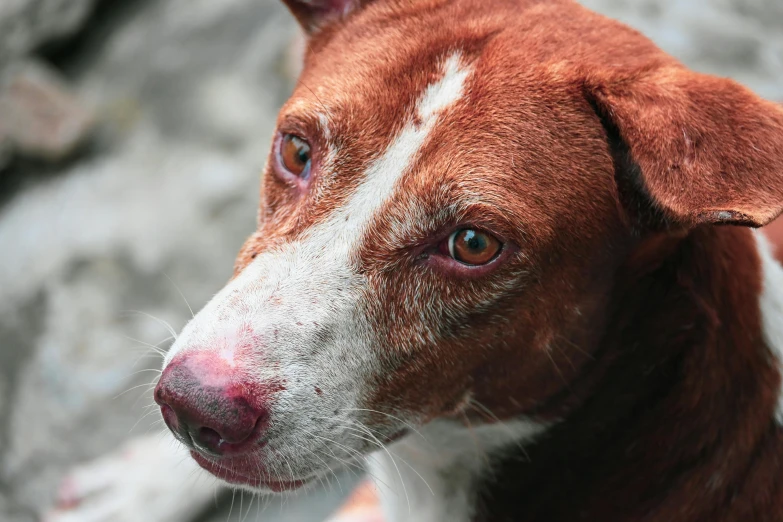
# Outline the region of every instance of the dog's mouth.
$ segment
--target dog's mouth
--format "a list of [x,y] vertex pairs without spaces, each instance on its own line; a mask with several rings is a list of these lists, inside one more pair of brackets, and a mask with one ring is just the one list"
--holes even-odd
[[[198,465],[216,477],[232,485],[245,486],[273,491],[278,493],[297,490],[317,479],[320,474],[316,472],[304,478],[297,478],[290,480],[282,480],[278,477],[270,476],[261,462],[247,454],[220,457],[202,453],[195,449],[190,449],[190,455],[196,461]],[[401,429],[388,436],[378,439],[379,446],[384,447],[402,438],[408,433],[409,429]],[[344,460],[343,464],[348,466],[357,464]],[[355,455],[351,460],[356,460]]]
[[289,480],[273,480],[267,476],[263,469],[250,459],[214,459],[207,457],[194,450],[189,451],[193,459],[204,469],[215,476],[231,484],[249,486],[261,489],[266,489],[276,492],[292,491],[300,488],[310,482],[312,478]]

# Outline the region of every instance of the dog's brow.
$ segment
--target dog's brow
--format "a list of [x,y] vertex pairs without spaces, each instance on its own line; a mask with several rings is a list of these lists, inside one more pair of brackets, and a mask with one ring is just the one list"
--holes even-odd
[[[443,62],[443,75],[441,79],[427,87],[416,106],[417,122],[409,121],[399,133],[381,156],[370,165],[363,180],[347,203],[336,211],[324,228],[340,234],[339,243],[346,248],[346,255],[359,242],[368,223],[372,221],[374,215],[392,195],[400,179],[414,161],[416,155],[437,123],[441,113],[461,98],[466,80],[471,72],[470,68],[462,65],[460,53],[455,52]],[[338,238],[331,237],[330,244]]]

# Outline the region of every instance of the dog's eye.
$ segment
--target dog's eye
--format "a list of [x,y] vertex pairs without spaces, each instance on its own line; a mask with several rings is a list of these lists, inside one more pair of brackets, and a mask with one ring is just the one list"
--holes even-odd
[[305,178],[309,170],[311,158],[310,146],[304,139],[292,134],[287,134],[282,137],[280,148],[280,159],[283,166],[287,171],[296,176]]
[[449,238],[448,245],[449,253],[452,258],[464,264],[471,265],[483,265],[488,263],[494,259],[500,251],[502,247],[501,242],[496,238],[486,233],[472,229],[463,229],[455,231]]

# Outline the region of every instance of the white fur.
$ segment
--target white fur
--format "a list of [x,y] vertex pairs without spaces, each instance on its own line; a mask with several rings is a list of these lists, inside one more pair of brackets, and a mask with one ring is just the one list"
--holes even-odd
[[545,425],[524,419],[477,426],[469,428],[453,421],[437,420],[389,447],[389,453],[379,451],[367,459],[369,474],[375,479],[386,522],[467,522],[473,519],[478,484],[483,478],[491,478],[491,464],[506,451],[514,449],[531,440],[546,429]]
[[[356,268],[361,244],[370,225],[394,193],[445,110],[460,100],[470,69],[462,64],[457,52],[441,62],[442,77],[424,90],[409,120],[387,148],[368,168],[353,194],[323,222],[312,227],[300,239],[261,254],[205,306],[185,328],[169,352],[165,364],[182,351],[210,350],[235,363],[241,355],[253,359],[243,366],[252,370],[252,379],[262,382],[284,379],[285,391],[278,393],[271,414],[269,441],[263,457],[269,473],[290,479],[312,477],[325,468],[356,457],[352,450],[366,450],[366,442],[355,436],[355,425],[365,414],[359,413],[368,390],[367,382],[382,372],[375,347],[383,332],[374,331],[365,315],[367,279]],[[252,354],[236,353],[240,346],[252,346]],[[321,125],[328,132],[328,115],[321,114]],[[314,387],[323,389],[323,396],[315,400]],[[340,175],[326,170],[320,176]]]
[[327,149],[324,155],[324,159],[323,164],[326,169],[330,169],[334,164],[337,157],[338,151],[333,141],[330,123],[330,117],[328,112],[319,112],[318,115],[319,126],[318,127],[322,137],[323,141],[326,145]]
[[[783,372],[783,269],[773,256],[771,248],[767,240],[761,232],[755,231],[760,256],[762,261],[763,281],[763,289],[760,298],[760,307],[762,319],[762,324],[765,340],[782,372]],[[783,426],[783,387],[779,392],[777,412],[777,422]]]

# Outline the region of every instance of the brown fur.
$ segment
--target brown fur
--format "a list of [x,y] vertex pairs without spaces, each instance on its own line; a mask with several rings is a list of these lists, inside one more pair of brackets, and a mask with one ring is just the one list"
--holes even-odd
[[572,385],[571,396],[582,396],[581,402],[569,408],[569,414],[523,457],[507,459],[500,465],[494,481],[485,489],[485,512],[481,520],[536,520],[773,521],[783,517],[783,490],[778,479],[783,461],[783,432],[772,418],[780,382],[779,369],[771,362],[761,337],[757,301],[760,290],[759,265],[750,235],[742,230],[700,228],[678,243],[672,252],[643,267],[633,262],[620,269],[608,309],[609,319],[592,361]]
[[779,261],[783,262],[783,218],[779,218],[763,229],[765,233],[772,245],[774,253]]
[[[382,356],[388,373],[376,384],[370,407],[383,411],[403,411],[420,422],[453,414],[469,423],[525,415],[557,423],[526,455],[507,454],[482,488],[478,521],[783,521],[783,433],[773,417],[781,375],[762,338],[758,301],[761,290],[760,263],[750,231],[721,224],[762,226],[783,211],[783,111],[731,81],[692,73],[632,29],[587,11],[571,1],[441,0],[307,3],[291,0],[286,2],[310,34],[304,72],[292,97],[280,113],[279,130],[306,136],[314,146],[314,172],[326,147],[315,111],[327,109],[340,150],[334,175],[296,188],[275,175],[273,155],[263,183],[260,231],[247,241],[237,261],[237,273],[259,252],[299,236],[345,201],[379,151],[383,151],[411,115],[409,111],[419,93],[436,78],[432,63],[457,48],[473,68],[463,104],[445,114],[404,181],[406,189],[384,207],[384,221],[375,223],[356,265],[370,280],[375,303],[368,312],[386,342]],[[478,223],[518,248],[507,263],[484,279],[446,278],[417,257],[417,246],[459,223]],[[451,207],[436,225],[423,223],[401,246],[392,226],[413,200],[430,216]],[[415,344],[423,334],[422,317],[439,328],[436,341]],[[494,417],[465,407],[467,397],[484,405]],[[768,233],[783,242],[783,226],[774,223]],[[411,287],[423,288],[416,304],[409,301]],[[474,192],[482,195],[481,204],[465,203]],[[498,290],[509,280],[515,283],[511,291]]]

